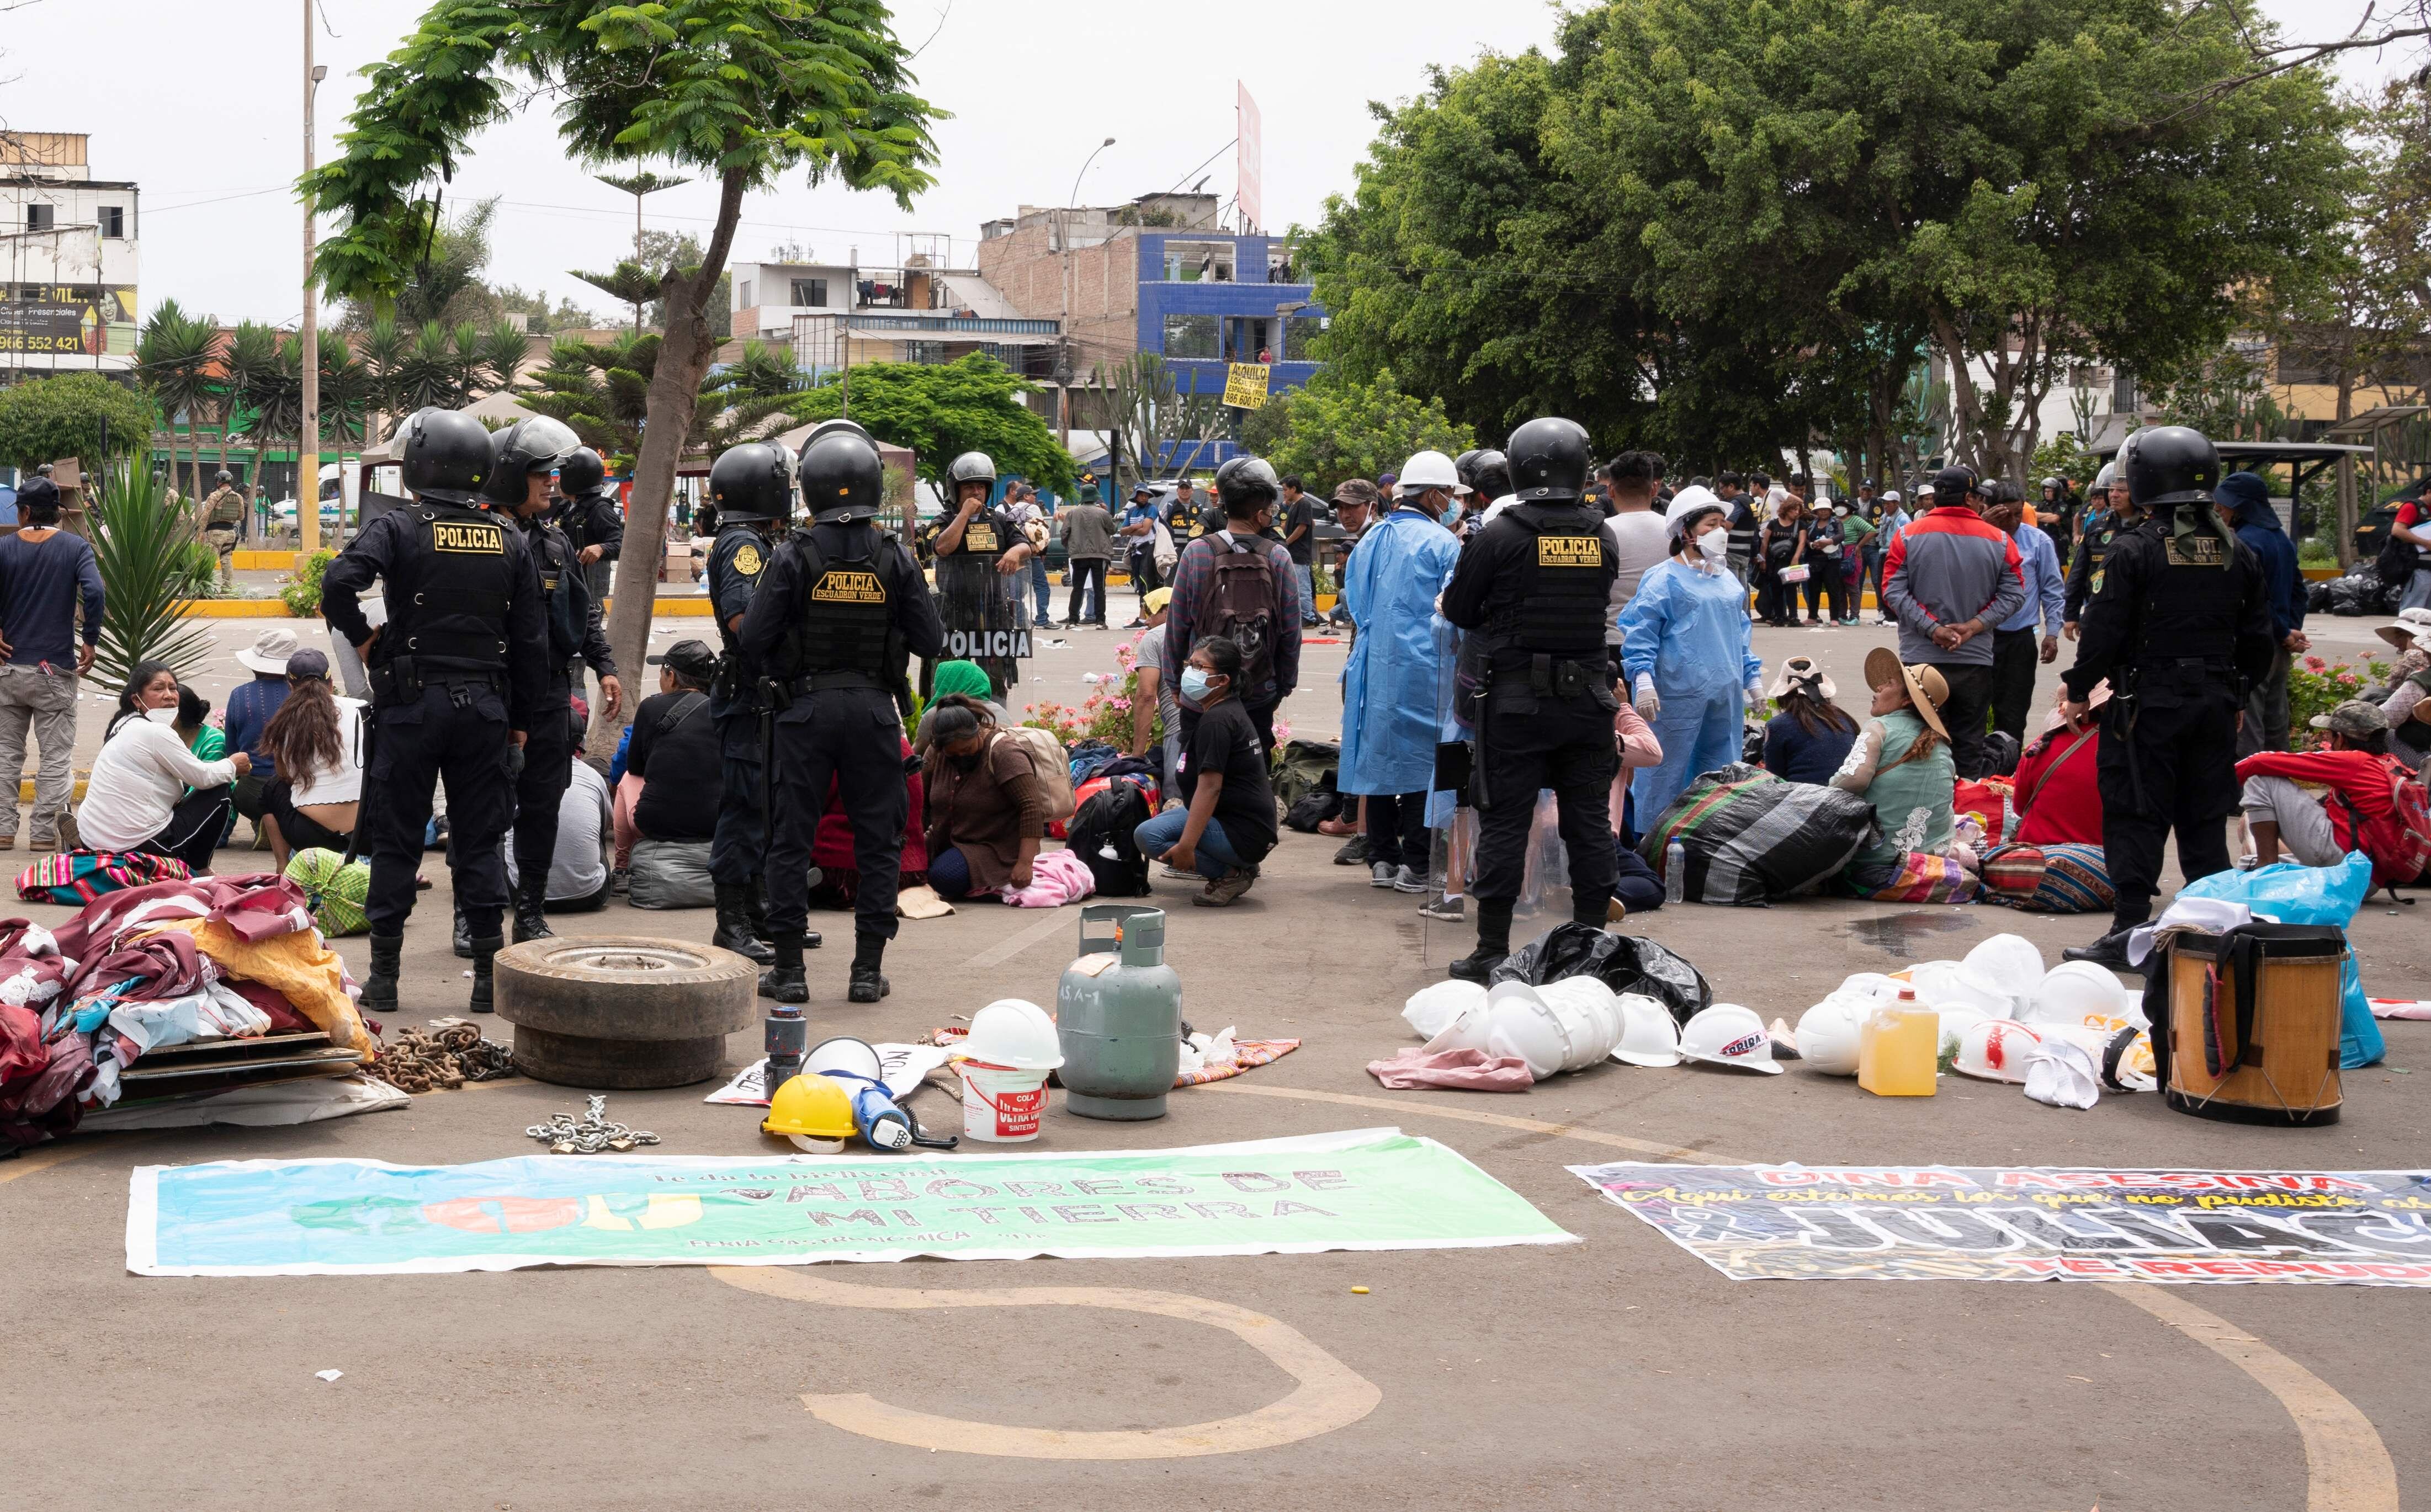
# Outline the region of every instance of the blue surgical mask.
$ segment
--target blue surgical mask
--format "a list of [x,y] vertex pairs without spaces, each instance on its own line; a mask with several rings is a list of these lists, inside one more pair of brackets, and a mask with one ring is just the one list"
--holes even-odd
[[1201,668],[1193,665],[1185,667],[1182,674],[1180,686],[1182,694],[1194,702],[1203,702],[1210,691],[1211,675]]

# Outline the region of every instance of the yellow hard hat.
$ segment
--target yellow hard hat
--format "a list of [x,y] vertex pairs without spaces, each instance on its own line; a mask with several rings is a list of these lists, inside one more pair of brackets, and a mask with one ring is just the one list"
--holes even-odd
[[856,1133],[850,1097],[839,1080],[823,1074],[797,1074],[788,1079],[772,1097],[769,1112],[761,1128],[766,1133],[788,1137],[804,1149],[819,1153],[831,1153]]

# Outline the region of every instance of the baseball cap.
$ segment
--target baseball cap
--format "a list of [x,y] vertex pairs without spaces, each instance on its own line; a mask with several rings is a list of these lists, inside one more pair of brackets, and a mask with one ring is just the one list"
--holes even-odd
[[284,672],[289,678],[318,677],[326,680],[329,677],[330,665],[327,656],[320,650],[311,648],[299,648],[287,657]]
[[696,639],[688,639],[672,643],[662,655],[650,656],[646,658],[649,663],[666,665],[679,675],[703,680],[714,674],[716,656],[704,641]]
[[2315,716],[2309,722],[2311,727],[2352,738],[2359,739],[2385,732],[2388,728],[2386,717],[2377,706],[2363,700],[2347,700],[2338,705],[2326,714]]
[[1172,595],[1172,589],[1161,587],[1150,590],[1146,594],[1142,602],[1145,612],[1153,613],[1165,610],[1169,605]]

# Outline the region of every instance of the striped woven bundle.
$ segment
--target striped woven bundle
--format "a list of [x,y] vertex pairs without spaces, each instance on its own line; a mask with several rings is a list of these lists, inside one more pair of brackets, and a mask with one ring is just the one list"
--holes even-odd
[[35,861],[20,874],[16,885],[20,899],[80,906],[108,892],[167,880],[184,880],[192,876],[188,866],[178,859],[142,853],[93,852],[82,850],[51,854]]
[[2044,845],[2014,844],[1997,847],[1985,854],[1983,871],[1987,900],[2027,911],[2060,913],[2105,912],[2113,906],[2114,896],[2102,846],[2073,842]]

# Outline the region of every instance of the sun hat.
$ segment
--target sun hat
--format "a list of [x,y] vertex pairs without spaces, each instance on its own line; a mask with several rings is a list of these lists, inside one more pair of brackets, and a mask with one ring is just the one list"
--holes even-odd
[[2431,609],[2409,608],[2399,611],[2396,624],[2378,627],[2375,633],[2389,645],[2401,652],[2413,649],[2431,651]]
[[1832,679],[1809,656],[1796,656],[1785,661],[1773,685],[1767,693],[1768,698],[1777,700],[1785,696],[1795,686],[1814,696],[1828,701],[1836,696],[1836,689]]
[[293,631],[281,627],[261,630],[251,647],[236,652],[236,660],[257,673],[282,674],[286,672],[288,659],[298,649],[299,641]]
[[1864,671],[1869,687],[1879,690],[1894,682],[1903,682],[1915,709],[1927,725],[1946,739],[1951,737],[1938,710],[1949,695],[1948,686],[1941,673],[1930,666],[1903,664],[1888,647],[1877,647],[1868,653]]

